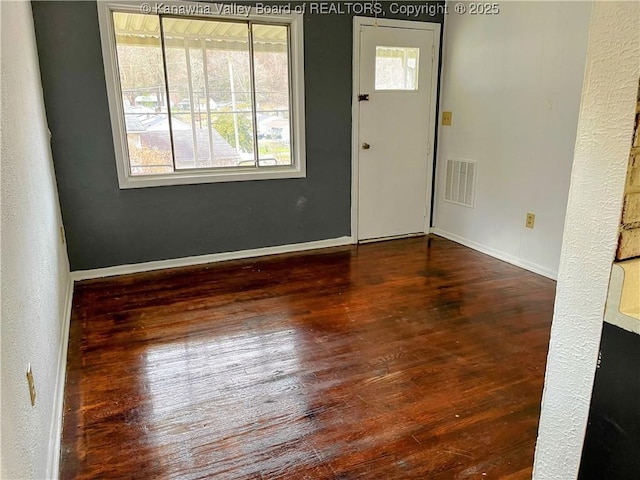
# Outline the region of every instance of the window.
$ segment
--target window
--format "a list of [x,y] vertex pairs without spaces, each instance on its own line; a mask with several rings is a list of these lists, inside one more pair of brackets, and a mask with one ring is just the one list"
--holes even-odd
[[407,48],[399,47],[377,46],[376,50],[375,73],[375,90],[410,90],[414,91],[418,89],[418,70],[419,48]]
[[305,173],[302,17],[294,14],[256,15],[246,6],[246,13],[217,4],[163,3],[154,8],[147,3],[130,2],[118,3],[98,2],[103,51],[119,182],[121,188],[229,181],[303,177]]

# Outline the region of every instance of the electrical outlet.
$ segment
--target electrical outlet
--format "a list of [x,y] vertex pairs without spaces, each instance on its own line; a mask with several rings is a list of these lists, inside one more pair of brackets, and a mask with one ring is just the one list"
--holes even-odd
[[442,125],[447,126],[451,126],[452,124],[452,112],[446,111],[445,110],[442,114]]
[[26,374],[27,378],[30,396],[32,407],[35,407],[36,395],[35,385],[31,366],[29,363],[28,369]]
[[535,221],[535,214],[531,213],[527,213],[526,218],[526,227],[532,229],[534,229]]

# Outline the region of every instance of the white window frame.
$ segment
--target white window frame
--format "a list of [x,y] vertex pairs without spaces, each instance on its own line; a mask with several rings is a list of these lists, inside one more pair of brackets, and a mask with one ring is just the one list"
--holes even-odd
[[[304,96],[303,15],[298,13],[256,14],[255,7],[250,7],[248,14],[219,14],[225,6],[219,4],[178,1],[167,1],[159,3],[140,1],[117,1],[99,0],[97,4],[107,91],[112,128],[118,178],[120,189],[207,183],[296,178],[306,177],[305,118]],[[290,119],[292,128],[291,149],[292,165],[286,166],[211,168],[150,175],[131,175],[119,72],[117,66],[116,40],[112,12],[146,13],[157,15],[153,10],[153,5],[162,5],[162,9],[175,8],[184,11],[198,12],[196,18],[250,21],[289,25],[290,99]],[[207,8],[211,13],[207,14]]]

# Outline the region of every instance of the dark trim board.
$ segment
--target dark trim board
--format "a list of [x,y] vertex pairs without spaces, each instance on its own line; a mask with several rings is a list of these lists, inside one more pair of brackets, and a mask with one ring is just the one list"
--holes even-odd
[[599,363],[596,373],[580,470],[579,480],[637,480],[640,476],[640,335],[605,322],[603,327]]

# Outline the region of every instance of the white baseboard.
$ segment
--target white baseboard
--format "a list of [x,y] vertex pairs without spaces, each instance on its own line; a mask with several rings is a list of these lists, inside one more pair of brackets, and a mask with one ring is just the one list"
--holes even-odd
[[58,355],[56,385],[54,393],[52,417],[50,432],[48,457],[47,462],[47,479],[57,480],[59,476],[60,453],[61,443],[65,385],[69,334],[73,297],[73,279],[69,276],[66,296],[63,314],[62,313],[61,338]]
[[87,270],[75,271],[70,274],[75,281],[143,272],[164,269],[189,266],[255,257],[312,250],[354,244],[354,239],[349,236],[339,238],[262,248],[196,256],[126,265]]
[[431,233],[445,238],[498,259],[527,270],[557,281],[557,272],[542,266],[505,253],[495,249],[475,242],[465,238],[440,229],[436,227],[431,227]]

